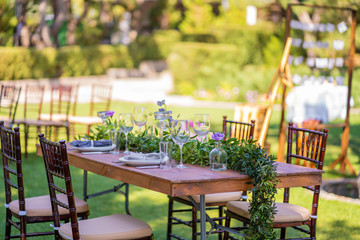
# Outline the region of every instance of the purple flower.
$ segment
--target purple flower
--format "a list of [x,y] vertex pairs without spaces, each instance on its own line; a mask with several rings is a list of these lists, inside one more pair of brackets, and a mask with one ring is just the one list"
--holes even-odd
[[225,135],[221,133],[217,132],[212,135],[212,139],[216,141],[221,141],[224,137]]
[[164,108],[160,108],[159,111],[160,112],[165,112],[165,109]]
[[161,100],[163,101],[157,101],[157,105],[160,106],[164,105],[165,104],[165,100]]
[[108,117],[112,117],[115,112],[113,111],[106,111],[106,116]]

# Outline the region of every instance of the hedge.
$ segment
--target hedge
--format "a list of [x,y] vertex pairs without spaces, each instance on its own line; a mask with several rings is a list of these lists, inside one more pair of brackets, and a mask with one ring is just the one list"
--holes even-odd
[[32,49],[17,47],[0,47],[0,80],[31,79],[46,78],[50,78],[62,76],[73,76],[96,75],[104,74],[108,68],[114,67],[133,68],[133,61],[126,46],[118,45],[119,46],[103,45],[97,46],[88,46],[84,47],[76,46],[69,46],[58,49],[48,48],[41,50]]
[[243,67],[243,56],[239,48],[233,45],[221,44],[195,43],[178,43],[173,47],[173,51],[168,59],[168,63],[175,80],[175,90],[177,94],[193,95],[199,98],[203,98],[217,100],[222,100],[243,101],[245,93],[249,90],[254,90],[265,93],[275,71],[275,67],[269,68],[262,66],[251,66]]

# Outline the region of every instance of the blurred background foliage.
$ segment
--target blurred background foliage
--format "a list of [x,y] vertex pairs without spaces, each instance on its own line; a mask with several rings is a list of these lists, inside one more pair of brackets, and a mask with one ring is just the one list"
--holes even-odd
[[[281,56],[284,43],[284,19],[286,6],[289,1],[282,0],[278,1],[264,0],[260,1],[216,0],[166,0],[148,1],[126,0],[111,1],[71,0],[57,0],[50,3],[43,0],[3,0],[0,5],[0,80],[51,78],[66,76],[99,75],[105,74],[108,68],[136,68],[143,60],[166,60],[175,80],[175,94],[193,95],[197,98],[212,100],[245,101],[244,96],[248,90],[264,93],[269,85]],[[340,0],[301,1],[302,3],[337,6],[358,9],[360,1]],[[246,25],[246,8],[249,4],[257,7],[257,23],[253,25]],[[343,17],[338,13],[327,12],[321,21],[331,21]],[[70,7],[54,11],[54,4],[69,3]],[[309,70],[301,65],[295,70],[304,74],[309,74]],[[360,91],[360,83],[353,81],[353,92]],[[59,10],[67,15],[64,19],[59,18]],[[357,67],[353,75],[355,80],[360,71]],[[299,49],[294,54],[304,54],[304,49]],[[360,104],[360,97],[355,97],[356,106]],[[360,51],[360,41],[356,42],[356,48]],[[19,12],[19,3],[26,9]],[[125,32],[130,41],[123,41]],[[339,37],[333,34],[328,41]],[[360,37],[358,29],[355,34]],[[40,7],[46,2],[45,8]]]

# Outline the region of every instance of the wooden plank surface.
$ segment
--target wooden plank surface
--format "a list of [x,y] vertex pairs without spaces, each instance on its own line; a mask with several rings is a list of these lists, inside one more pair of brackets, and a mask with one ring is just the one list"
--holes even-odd
[[[148,189],[160,192],[168,195],[175,196],[202,194],[247,190],[251,184],[251,180],[248,175],[242,174],[236,171],[230,170],[217,172],[209,170],[209,167],[202,167],[194,165],[186,165],[190,168],[182,169],[175,168],[167,169],[161,169],[157,168],[151,169],[140,169],[120,163],[113,163],[123,155],[104,154],[86,155],[81,153],[68,147],[68,158],[71,165],[100,175]],[[277,166],[278,178],[280,182],[277,187],[280,188],[286,187],[309,186],[317,184],[321,184],[321,178],[323,171],[285,163],[277,162]],[[37,154],[41,156],[41,150],[38,145]]]

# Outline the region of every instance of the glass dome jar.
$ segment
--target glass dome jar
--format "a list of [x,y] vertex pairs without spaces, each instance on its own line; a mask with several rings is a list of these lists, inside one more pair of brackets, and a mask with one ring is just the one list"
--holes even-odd
[[216,141],[215,144],[215,148],[210,152],[209,156],[210,170],[216,171],[220,171],[228,169],[227,168],[227,153],[221,148],[221,144],[220,141]]

